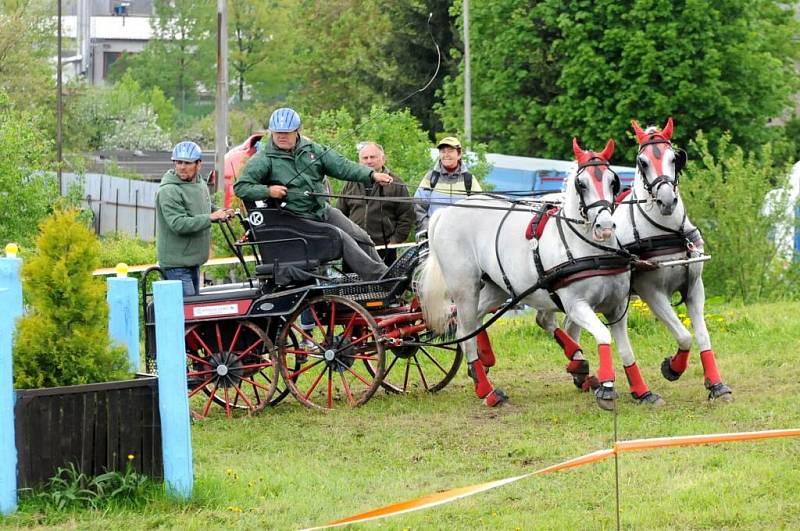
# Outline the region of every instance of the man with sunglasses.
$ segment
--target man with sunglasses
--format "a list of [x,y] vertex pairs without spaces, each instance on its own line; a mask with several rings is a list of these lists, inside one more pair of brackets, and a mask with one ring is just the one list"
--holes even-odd
[[168,280],[180,280],[183,284],[183,296],[193,296],[199,293],[199,267],[208,260],[210,249],[210,230],[212,221],[225,220],[235,212],[230,209],[213,210],[207,183],[200,175],[202,152],[199,146],[193,142],[185,141],[177,144],[173,150],[171,159],[174,163],[174,168],[166,172],[162,178],[156,197],[156,233],[157,259]]

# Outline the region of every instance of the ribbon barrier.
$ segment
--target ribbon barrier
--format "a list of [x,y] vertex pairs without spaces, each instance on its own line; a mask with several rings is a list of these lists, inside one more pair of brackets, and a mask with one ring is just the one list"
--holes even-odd
[[522,475],[469,486],[461,487],[400,502],[331,522],[320,526],[304,529],[306,531],[331,528],[385,518],[442,505],[453,501],[500,487],[529,477],[576,467],[605,460],[621,453],[670,447],[689,446],[789,437],[800,437],[800,429],[780,429],[751,432],[730,433],[653,438],[617,441],[613,448],[600,450]]

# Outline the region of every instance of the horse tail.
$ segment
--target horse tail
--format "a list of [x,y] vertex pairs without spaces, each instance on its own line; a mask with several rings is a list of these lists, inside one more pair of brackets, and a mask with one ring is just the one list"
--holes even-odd
[[[451,304],[440,263],[437,258],[432,248],[421,268],[416,286],[416,293],[421,305],[424,318],[429,329],[440,334],[446,332],[451,316]],[[429,243],[432,238],[434,226],[438,216],[434,215],[429,227]]]

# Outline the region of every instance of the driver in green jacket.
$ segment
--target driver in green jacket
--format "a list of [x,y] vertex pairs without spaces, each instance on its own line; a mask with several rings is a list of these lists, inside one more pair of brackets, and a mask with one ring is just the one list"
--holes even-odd
[[[378,279],[387,269],[375,250],[374,244],[368,234],[340,211],[329,205],[324,194],[328,194],[323,183],[325,175],[343,180],[365,183],[375,182],[383,186],[393,183],[393,179],[389,174],[378,172],[348,160],[337,152],[299,135],[300,117],[293,109],[281,108],[272,113],[268,125],[270,136],[265,146],[248,161],[241,175],[234,184],[234,192],[238,198],[250,201],[265,200],[269,198],[282,201],[282,207],[299,216],[327,223],[341,230],[343,242],[343,259],[350,268],[366,280]],[[310,195],[306,192],[310,192],[323,195]]]

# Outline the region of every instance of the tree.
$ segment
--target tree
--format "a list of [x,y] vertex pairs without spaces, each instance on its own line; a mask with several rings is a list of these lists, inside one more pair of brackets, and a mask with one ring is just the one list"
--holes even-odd
[[19,109],[54,109],[55,87],[53,80],[53,67],[49,60],[55,55],[55,25],[52,18],[52,4],[43,0],[0,0],[0,88],[15,105]]
[[52,142],[42,131],[40,120],[32,112],[15,110],[9,98],[1,88],[0,91],[0,172],[0,242],[16,242],[29,247],[35,234],[37,224],[48,214],[50,207],[58,197],[57,185],[53,174],[45,171],[49,167],[48,160],[52,153]]
[[[514,154],[559,158],[569,157],[569,139],[575,135],[588,144],[600,144],[611,136],[621,143],[620,158],[634,159],[635,142],[627,132],[631,117],[645,123],[661,123],[671,115],[683,131],[705,130],[713,146],[725,131],[731,131],[733,142],[749,150],[781,133],[767,126],[769,118],[781,115],[798,86],[795,67],[797,26],[793,11],[772,0],[712,0],[665,1],[656,10],[650,0],[599,0],[591,3],[580,0],[501,0],[491,3],[478,3],[472,8],[473,137],[489,143],[491,149]],[[447,128],[458,129],[463,118],[462,73],[445,83],[446,103],[439,110]]]
[[37,240],[38,254],[25,262],[22,269],[23,285],[32,309],[19,321],[14,342],[14,370],[15,386],[19,388],[47,387],[91,383],[123,378],[129,375],[127,356],[123,348],[112,347],[107,329],[108,312],[103,281],[92,276],[92,271],[98,266],[99,244],[94,234],[78,220],[76,211],[55,212],[40,225],[41,232]]
[[127,69],[144,88],[160,87],[164,94],[175,101],[182,113],[186,111],[188,103],[195,100],[199,86],[213,87],[215,76],[216,29],[213,4],[208,0],[154,0],[154,38],[148,42],[143,51],[134,55],[127,55],[115,62],[111,79],[120,79]]
[[775,168],[770,143],[755,152],[746,153],[740,148],[731,144],[730,134],[721,136],[716,154],[712,153],[704,135],[700,134],[694,144],[695,151],[701,154],[700,160],[691,165],[681,183],[682,195],[693,222],[700,228],[706,242],[705,251],[713,257],[705,266],[704,281],[708,292],[748,303],[797,293],[796,274],[780,256],[778,243],[772,238],[783,228],[791,228],[793,219],[787,214],[789,166]]

